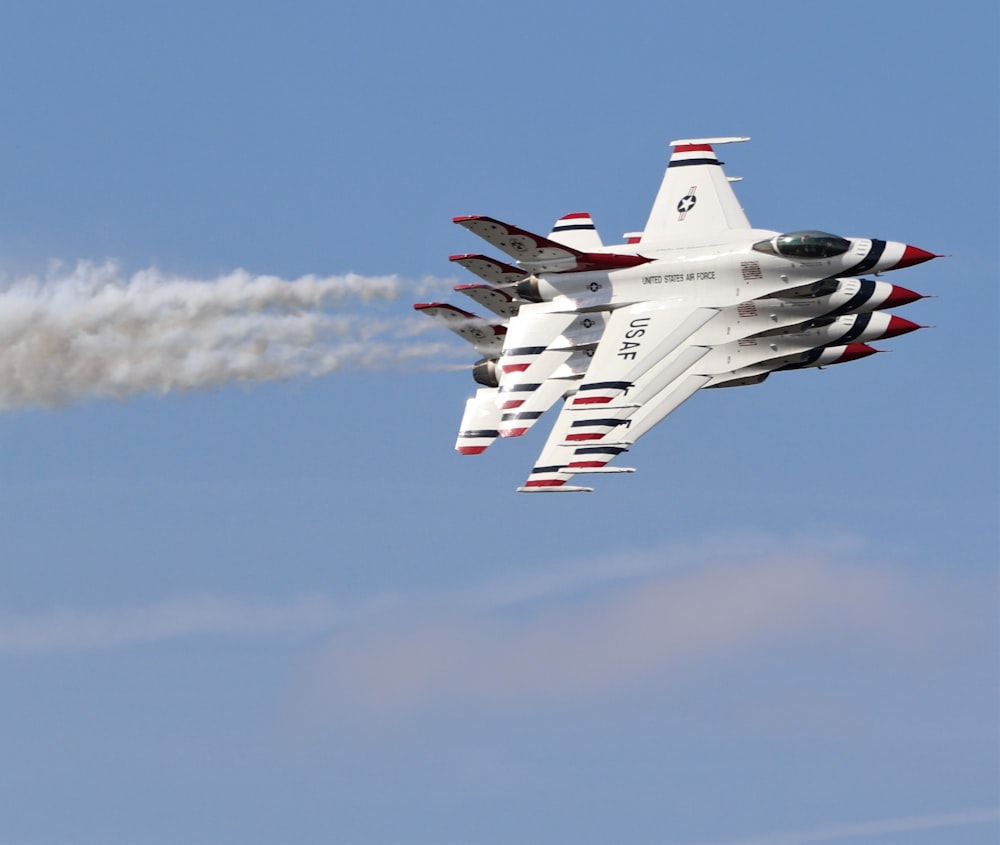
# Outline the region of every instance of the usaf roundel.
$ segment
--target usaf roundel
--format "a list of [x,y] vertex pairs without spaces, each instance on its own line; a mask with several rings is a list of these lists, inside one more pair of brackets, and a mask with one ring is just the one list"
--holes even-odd
[[685,213],[691,210],[695,206],[697,199],[694,194],[687,194],[678,202],[677,209],[679,213]]

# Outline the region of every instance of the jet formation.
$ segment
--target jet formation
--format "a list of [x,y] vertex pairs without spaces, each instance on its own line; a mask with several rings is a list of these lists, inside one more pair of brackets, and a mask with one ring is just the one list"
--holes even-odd
[[414,305],[468,341],[480,356],[471,371],[480,388],[467,400],[455,448],[463,455],[482,454],[496,439],[524,436],[551,406],[561,404],[553,427],[520,492],[590,492],[592,488],[578,483],[581,475],[635,471],[615,463],[642,436],[701,389],[757,385],[774,373],[853,362],[879,351],[869,345],[922,327],[888,311],[923,298],[919,293],[869,276],[906,268],[940,256],[905,243],[808,230],[781,232],[752,228],[715,153],[715,146],[750,140],[744,137],[673,140],[671,157],[644,229],[624,235],[624,244],[604,245],[589,213],[572,213],[558,219],[546,238],[487,216],[457,216],[454,221],[506,255],[513,263],[474,253],[450,257],[482,281],[454,287],[494,315],[488,318],[440,301]]

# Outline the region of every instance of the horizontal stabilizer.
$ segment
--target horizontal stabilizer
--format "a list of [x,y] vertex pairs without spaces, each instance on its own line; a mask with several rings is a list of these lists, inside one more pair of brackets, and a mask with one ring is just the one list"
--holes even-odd
[[592,252],[585,252],[492,218],[478,215],[453,218],[454,222],[469,230],[517,261],[529,273],[607,271],[637,266],[647,263],[652,260],[639,255]]
[[474,455],[483,453],[499,436],[498,428],[501,414],[496,402],[497,388],[483,388],[479,389],[475,395],[467,400],[456,443],[455,448],[461,455]]
[[417,303],[413,308],[431,317],[471,344],[479,354],[487,358],[497,358],[500,354],[507,329],[504,325],[490,322],[483,318],[447,303]]
[[458,264],[491,285],[505,288],[515,286],[527,277],[526,272],[522,269],[481,254],[463,254],[450,256],[449,260]]
[[505,291],[488,285],[477,284],[454,285],[454,290],[465,295],[502,318],[509,319],[517,314],[521,303]]

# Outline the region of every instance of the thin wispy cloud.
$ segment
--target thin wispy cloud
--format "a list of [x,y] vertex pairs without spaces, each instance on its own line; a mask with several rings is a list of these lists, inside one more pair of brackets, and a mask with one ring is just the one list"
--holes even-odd
[[189,597],[106,610],[57,609],[29,616],[0,616],[0,654],[41,654],[109,649],[200,636],[268,636],[325,631],[347,616],[332,601],[322,596],[303,596],[280,602],[262,602],[214,597]]
[[965,624],[973,596],[992,594],[993,584],[945,584],[867,558],[849,538],[780,540],[751,538],[708,539],[704,543],[622,551],[513,573],[504,579],[440,590],[376,595],[344,602],[321,594],[270,601],[201,596],[103,610],[63,608],[27,615],[0,614],[0,653],[34,655],[128,647],[183,638],[306,635],[314,655],[306,659],[294,696],[310,720],[392,718],[442,702],[466,701],[528,705],[631,689],[736,657],[755,655],[775,647],[835,644],[837,648],[882,649],[894,654],[930,652],[949,640],[948,625]]
[[[709,843],[703,845],[807,845],[813,843],[846,842],[854,840],[870,841],[872,837],[892,834],[965,827],[991,825],[990,839],[984,841],[995,841],[1000,829],[996,828],[1000,820],[1000,809],[995,808],[931,815],[923,815],[834,826],[810,830],[800,830],[755,837]],[[956,841],[970,841],[956,830]]]
[[838,543],[760,544],[754,552],[712,541],[704,549],[671,547],[614,554],[529,577],[525,573],[466,592],[426,597],[422,604],[397,604],[391,612],[335,631],[307,670],[300,698],[318,720],[357,715],[389,718],[442,703],[460,701],[529,705],[630,689],[724,661],[735,655],[749,656],[776,647],[809,648],[808,643],[915,653],[940,647],[957,607],[968,606],[969,597],[989,585],[941,585],[896,567],[837,552]]
[[449,699],[487,702],[556,700],[633,686],[699,661],[704,662],[735,653],[748,653],[769,644],[831,635],[855,638],[896,636],[914,611],[904,580],[822,560],[788,558],[736,564],[718,563],[703,568],[630,579],[569,603],[556,597],[522,606],[511,604],[496,612],[475,612],[467,606],[437,606],[432,613],[406,613],[376,626],[338,631],[313,666],[309,698],[334,712],[391,714]]
[[[427,591],[375,595],[366,598],[337,602],[320,594],[265,601],[217,596],[189,596],[115,608],[58,608],[27,615],[0,614],[0,653],[35,652],[113,648],[189,636],[257,634],[293,630],[321,630],[348,624],[353,635],[382,631],[395,631],[399,624],[419,626],[424,619],[478,618],[488,620],[510,611],[536,610],[543,616],[564,606],[601,607],[612,597],[658,584],[666,578],[717,577],[720,560],[739,567],[759,564],[762,556],[778,561],[782,554],[772,538],[741,535],[737,544],[732,538],[712,538],[701,543],[660,549],[628,549],[586,559],[554,562],[546,566],[509,571],[503,578]],[[843,538],[826,538],[812,541],[817,554],[828,556],[853,541]],[[801,556],[795,555],[795,565],[801,565]]]
[[404,317],[383,315],[372,305],[443,288],[447,283],[442,279],[406,280],[397,276],[309,275],[294,279],[254,274],[240,269],[209,279],[186,278],[151,268],[127,275],[115,262],[81,262],[69,267],[54,262],[45,274],[0,280],[0,408],[63,404],[85,397],[127,398],[138,393],[211,388],[235,381],[253,382],[319,376],[340,370],[386,370],[436,362],[447,365],[455,360],[454,345],[420,339],[431,323],[414,315]]

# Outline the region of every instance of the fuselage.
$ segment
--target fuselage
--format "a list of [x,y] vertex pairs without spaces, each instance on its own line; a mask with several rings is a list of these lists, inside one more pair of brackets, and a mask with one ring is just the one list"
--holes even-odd
[[[767,246],[783,236],[780,232],[753,229],[727,232],[725,240],[693,246],[689,244],[642,244],[639,252],[649,261],[638,266],[618,270],[575,273],[548,273],[533,277],[520,288],[530,299],[552,303],[546,310],[601,310],[644,301],[677,300],[696,306],[705,305],[719,307],[781,294],[823,279],[854,277],[901,268],[929,259],[933,255],[900,242],[863,238],[842,239],[848,248],[836,255],[813,257],[791,257],[767,251]],[[609,253],[629,249],[636,251],[636,245],[606,247]]]

